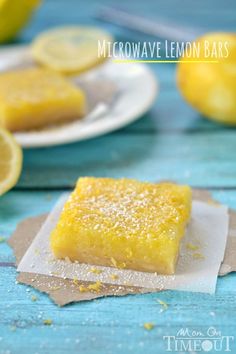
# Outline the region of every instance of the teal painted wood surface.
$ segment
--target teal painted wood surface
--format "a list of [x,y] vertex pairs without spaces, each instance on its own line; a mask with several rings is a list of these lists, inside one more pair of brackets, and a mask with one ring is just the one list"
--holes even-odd
[[[48,212],[62,192],[72,187],[78,176],[87,175],[119,177],[123,176],[155,181],[162,179],[171,179],[203,188],[210,188],[216,199],[236,210],[236,130],[213,123],[201,117],[182,100],[175,86],[175,65],[152,65],[160,84],[160,93],[153,108],[137,122],[123,129],[106,136],[79,143],[47,149],[24,150],[24,168],[22,176],[16,188],[0,199],[0,235],[8,238],[18,223],[26,217]],[[11,250],[4,241],[0,246],[0,354],[72,353],[99,354],[159,354],[166,353],[166,343],[162,336],[175,335],[182,327],[204,332],[212,325],[224,335],[236,335],[236,275],[232,274],[218,280],[217,291],[214,296],[173,291],[137,296],[128,296],[121,298],[110,298],[70,305],[63,308],[56,307],[49,298],[33,289],[15,283],[16,271],[12,264],[14,258]],[[118,4],[131,11],[148,16],[165,16],[181,24],[196,25],[208,30],[235,30],[235,14],[236,6],[234,0],[220,1],[159,0],[133,1]],[[94,18],[101,5],[115,5],[114,0],[80,2],[76,0],[46,0],[30,24],[16,41],[27,44],[37,33],[46,28],[69,23],[78,23],[102,25],[113,33],[118,39],[128,40],[139,40],[139,35],[109,24],[105,25]],[[144,322],[152,322],[156,325],[152,331],[146,331],[143,327]],[[167,302],[169,306],[163,313],[157,299]],[[53,322],[51,326],[43,326],[43,320],[50,318]],[[31,301],[31,295],[36,295],[38,299],[35,303]],[[236,354],[236,338],[231,352]]]
[[78,176],[89,175],[119,177],[131,177],[153,181],[172,178],[176,181],[202,187],[236,187],[236,171],[235,156],[236,146],[235,131],[223,132],[198,132],[191,134],[182,133],[178,134],[172,133],[165,134],[145,133],[133,134],[121,132],[104,137],[68,146],[46,149],[31,150],[25,152],[24,170],[18,187],[43,188],[48,187],[66,187],[74,185]]

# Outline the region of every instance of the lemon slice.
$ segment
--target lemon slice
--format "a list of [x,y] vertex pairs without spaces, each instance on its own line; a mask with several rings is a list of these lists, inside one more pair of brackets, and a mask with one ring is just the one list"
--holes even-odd
[[[97,65],[105,60],[108,54],[108,46],[113,40],[111,36],[105,31],[92,27],[68,26],[70,27],[60,27],[44,32],[35,39],[32,45],[32,54],[35,60],[40,64],[48,67],[64,74],[76,74],[87,70]],[[100,48],[104,48],[104,50],[100,50]],[[101,56],[99,52],[103,53]]]
[[7,131],[3,129],[0,129],[0,196],[12,188],[17,182],[22,168],[22,151],[20,147],[17,143],[12,135]]
[[8,40],[13,38],[25,25],[31,17],[32,13],[40,3],[40,0],[0,0],[0,42],[4,42]]

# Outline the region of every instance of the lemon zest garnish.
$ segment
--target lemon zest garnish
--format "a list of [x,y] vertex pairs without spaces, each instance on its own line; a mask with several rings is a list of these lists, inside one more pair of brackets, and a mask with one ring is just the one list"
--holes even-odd
[[112,280],[116,280],[120,277],[116,274],[111,274],[110,277]]
[[162,300],[158,299],[157,298],[157,302],[162,306],[164,310],[167,310],[168,308],[168,304]]
[[102,270],[100,269],[98,269],[94,267],[93,266],[90,270],[90,272],[95,274],[98,275],[102,273]]
[[195,253],[191,256],[193,256],[193,258],[198,259],[205,259],[204,255],[203,255],[200,253]]
[[102,283],[100,281],[96,281],[98,282],[89,285],[88,288],[90,290],[94,290],[92,291],[99,292],[101,289]]
[[80,292],[85,292],[92,291],[99,292],[101,289],[102,283],[99,281],[96,282],[91,284],[86,287],[83,285],[80,286],[79,289]]
[[83,285],[80,285],[79,287],[79,291],[83,293],[84,292],[88,292],[88,288]]
[[79,285],[79,283],[78,279],[74,278],[73,281],[72,281],[74,285]]
[[186,249],[194,251],[199,249],[199,246],[195,245],[191,243],[187,243],[186,245]]
[[48,326],[52,325],[52,319],[48,318],[49,319],[44,319],[43,322],[44,325],[48,325]]
[[156,326],[154,324],[150,322],[147,322],[143,324],[143,327],[147,330],[151,330]]

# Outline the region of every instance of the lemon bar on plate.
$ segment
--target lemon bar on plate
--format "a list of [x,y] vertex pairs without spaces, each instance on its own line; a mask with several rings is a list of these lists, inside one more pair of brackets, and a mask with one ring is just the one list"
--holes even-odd
[[34,129],[57,123],[63,122],[82,117],[85,113],[86,107],[85,96],[81,89],[75,86],[68,80],[59,74],[47,69],[39,68],[29,68],[27,69],[11,71],[0,74],[0,126],[12,131],[17,131]]
[[157,272],[163,274],[174,274],[179,252],[180,241],[184,235],[186,225],[190,217],[191,209],[191,189],[187,186],[182,186],[170,183],[155,184],[128,179],[118,179],[85,177],[79,179],[75,189],[64,206],[55,229],[51,233],[51,247],[55,257],[61,259],[68,258],[72,261],[96,265],[111,266],[149,272]]

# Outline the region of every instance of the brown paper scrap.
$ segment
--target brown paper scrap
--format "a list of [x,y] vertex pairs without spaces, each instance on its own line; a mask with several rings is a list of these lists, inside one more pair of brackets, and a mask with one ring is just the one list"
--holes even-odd
[[[119,296],[130,294],[154,292],[153,289],[140,288],[131,286],[118,286],[103,283],[100,292],[80,292],[79,289],[80,286],[87,288],[92,282],[79,281],[77,285],[70,279],[64,279],[56,277],[32,273],[19,273],[17,280],[21,283],[29,285],[40,291],[48,294],[57,305],[63,306],[71,302],[89,300],[101,297],[114,295]],[[8,243],[13,249],[16,259],[16,264],[17,266],[44,222],[48,216],[46,214],[35,217],[28,218],[19,223],[15,231],[9,240]]]
[[[16,279],[21,283],[29,285],[40,291],[48,294],[57,305],[62,306],[72,302],[89,300],[101,297],[114,295],[119,296],[130,294],[139,294],[160,291],[160,289],[150,289],[131,286],[120,286],[108,284],[102,284],[101,290],[98,292],[80,292],[79,287],[82,286],[87,287],[92,282],[79,281],[78,284],[69,279],[64,279],[52,276],[48,276],[32,273],[20,273]],[[46,214],[35,217],[28,218],[19,223],[15,231],[8,242],[15,254],[16,260],[16,264],[17,266],[47,217]],[[226,246],[225,256],[218,275],[225,275],[233,271],[236,271],[236,212],[230,209],[230,218],[229,233]],[[194,199],[198,199],[209,203],[220,204],[213,200],[209,192],[201,190],[194,190],[193,193]]]

